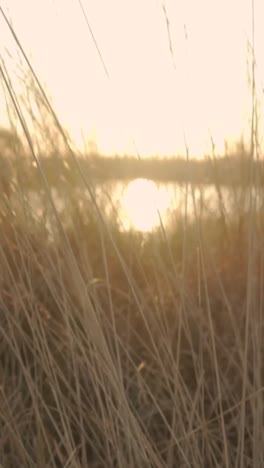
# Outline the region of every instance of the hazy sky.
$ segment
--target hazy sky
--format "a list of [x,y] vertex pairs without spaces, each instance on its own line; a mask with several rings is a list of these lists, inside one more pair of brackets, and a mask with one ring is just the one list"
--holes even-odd
[[[192,153],[201,154],[209,147],[209,134],[212,134],[219,150],[223,148],[225,138],[238,138],[249,117],[250,99],[247,80],[247,63],[250,59],[250,53],[247,48],[247,41],[251,41],[251,0],[165,0],[171,38],[169,39],[161,0],[83,0],[83,5],[109,74],[108,78],[102,65],[87,25],[78,0],[3,0],[0,4],[12,20],[13,25],[41,80],[46,86],[63,125],[69,128],[77,142],[81,142],[82,133],[89,137],[95,137],[102,152],[135,152],[133,141],[141,154],[168,154],[184,151],[184,132]],[[257,65],[257,77],[259,88],[264,76],[264,60],[261,51],[264,35],[262,22],[264,13],[264,0],[255,0],[255,41]],[[0,53],[5,56],[5,47],[15,56],[11,36],[0,19]],[[170,50],[170,39],[173,50],[173,59]]]

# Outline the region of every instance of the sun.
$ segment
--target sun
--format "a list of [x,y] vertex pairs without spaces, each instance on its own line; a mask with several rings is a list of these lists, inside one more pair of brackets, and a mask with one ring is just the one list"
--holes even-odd
[[122,199],[121,206],[123,228],[126,230],[131,228],[143,232],[149,232],[160,225],[160,220],[164,218],[171,202],[169,192],[164,188],[159,186],[151,180],[143,179],[136,179],[128,184]]

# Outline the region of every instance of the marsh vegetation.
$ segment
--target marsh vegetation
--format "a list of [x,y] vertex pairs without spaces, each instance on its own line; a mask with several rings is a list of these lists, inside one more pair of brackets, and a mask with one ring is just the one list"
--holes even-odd
[[[66,184],[59,190],[65,202],[58,211],[56,196],[52,202],[52,190],[44,186],[39,170],[28,173],[14,163],[11,195],[2,191],[0,216],[1,288],[0,300],[1,426],[0,450],[2,466],[74,467],[135,466],[145,467],[208,466],[262,466],[263,456],[263,213],[255,204],[256,191],[251,192],[250,205],[242,205],[227,216],[221,205],[221,196],[216,211],[201,217],[197,206],[191,219],[184,216],[184,210],[174,218],[168,231],[162,224],[151,232],[121,231],[113,209],[111,218],[104,211],[104,205],[97,206],[80,176],[80,190]],[[32,209],[27,185],[22,183],[34,175],[33,184],[40,186],[38,202],[42,215]]]
[[[254,103],[252,98],[251,145],[221,159],[213,152],[202,162],[193,161],[188,153],[178,160],[104,158],[97,154],[86,158],[74,150],[10,24],[5,17],[9,31],[17,46],[23,74],[24,93],[17,93],[7,66],[1,57],[0,69],[12,132],[0,131],[0,465],[4,468],[127,468],[176,468],[197,467],[262,468],[264,464],[264,258],[263,167]],[[118,193],[114,198],[118,178],[126,184],[137,177],[135,192],[143,221],[150,215],[144,205],[146,178],[176,185],[182,194],[165,221],[160,210],[150,228],[121,227],[128,204],[121,209],[115,202],[124,200]],[[213,204],[210,196],[204,196],[209,188],[214,195]],[[169,24],[164,2],[164,10],[170,39]],[[147,186],[154,191],[154,185],[148,179]]]

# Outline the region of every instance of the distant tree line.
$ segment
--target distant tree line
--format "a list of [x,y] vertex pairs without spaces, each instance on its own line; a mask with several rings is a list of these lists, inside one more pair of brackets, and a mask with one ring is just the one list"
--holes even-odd
[[[110,180],[129,180],[137,178],[144,178],[154,180],[158,182],[173,182],[181,184],[189,182],[195,184],[216,184],[220,186],[248,186],[252,178],[252,174],[256,176],[259,184],[264,184],[264,167],[262,159],[252,162],[250,155],[243,146],[238,146],[237,151],[223,157],[206,156],[202,159],[186,159],[182,157],[159,158],[155,157],[149,158],[140,158],[125,156],[109,156],[105,157],[96,153],[78,159],[78,165],[87,180],[92,179],[95,184]],[[23,172],[23,179],[29,188],[38,189],[41,182],[38,170],[31,157],[24,154],[18,137],[8,130],[0,129],[0,189],[8,194],[13,172]],[[54,153],[49,156],[40,156],[39,161],[50,185],[58,187],[63,184],[74,186],[80,184],[80,175],[76,162],[70,155]]]

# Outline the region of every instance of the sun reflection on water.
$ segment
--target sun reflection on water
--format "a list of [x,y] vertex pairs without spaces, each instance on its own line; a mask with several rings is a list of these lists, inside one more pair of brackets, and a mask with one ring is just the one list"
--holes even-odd
[[121,216],[123,228],[126,230],[131,228],[143,232],[151,231],[160,225],[160,219],[166,217],[167,212],[171,204],[171,196],[165,187],[160,186],[151,180],[143,179],[137,179],[130,182],[127,186],[121,200]]

